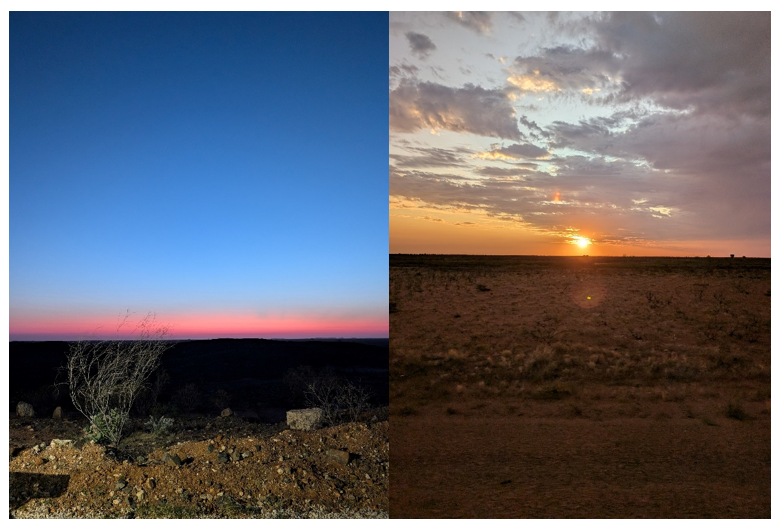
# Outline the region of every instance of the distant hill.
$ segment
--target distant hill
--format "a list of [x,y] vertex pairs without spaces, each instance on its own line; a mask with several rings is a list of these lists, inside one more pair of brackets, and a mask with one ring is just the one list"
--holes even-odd
[[[169,374],[169,382],[161,396],[162,402],[187,384],[195,384],[204,394],[222,388],[231,394],[234,405],[265,405],[282,406],[286,395],[282,380],[289,369],[305,365],[317,368],[330,367],[340,375],[369,387],[375,394],[374,403],[387,405],[389,396],[388,389],[389,364],[387,339],[337,339],[291,340],[241,339],[179,340],[163,355],[161,367]],[[58,369],[66,364],[68,342],[11,342],[9,348],[9,377],[10,401],[13,408],[20,399],[40,398],[45,388],[55,383]],[[69,395],[64,391],[57,402],[64,407],[69,406]]]

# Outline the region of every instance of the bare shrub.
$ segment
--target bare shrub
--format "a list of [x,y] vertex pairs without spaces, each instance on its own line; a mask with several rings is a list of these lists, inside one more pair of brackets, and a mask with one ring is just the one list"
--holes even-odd
[[564,331],[560,327],[560,323],[558,318],[553,316],[546,316],[541,320],[539,320],[534,323],[532,328],[529,332],[536,340],[549,345],[555,342],[560,334]]
[[753,313],[747,313],[743,318],[737,318],[734,327],[729,335],[745,340],[751,343],[759,341],[761,334],[770,324],[769,322],[765,322],[761,317]]
[[[148,314],[136,327],[133,333],[138,333],[135,340],[80,341],[70,345],[65,371],[71,399],[75,408],[89,419],[92,433],[116,445],[120,442],[127,417],[137,397],[150,376],[159,365],[162,354],[171,345],[163,339],[168,335],[169,326],[157,326],[154,314]],[[127,319],[128,314],[119,325],[119,329]]]
[[142,387],[135,401],[134,408],[135,414],[143,417],[148,415],[153,407],[157,404],[158,398],[165,385],[169,382],[169,374],[164,368],[156,370],[148,384]]
[[706,357],[708,361],[708,369],[712,372],[723,376],[727,375],[736,376],[751,365],[750,359],[738,352],[732,352],[725,348],[722,349],[712,350]]
[[197,410],[201,406],[202,398],[202,393],[196,384],[189,383],[175,392],[170,401],[183,413],[191,413]]
[[369,407],[369,401],[372,395],[370,391],[339,376],[329,367],[318,369],[308,366],[302,366],[289,370],[286,374],[284,380],[297,400],[302,397],[306,407],[316,407],[321,409],[323,413],[322,420],[327,424],[332,425],[342,420],[354,421]]
[[346,380],[339,388],[335,398],[336,405],[342,413],[342,417],[349,422],[355,422],[370,406],[369,401],[372,395],[370,391],[361,385],[356,385]]
[[716,291],[712,293],[716,303],[715,308],[715,312],[727,312],[728,310],[725,294],[721,291]]
[[544,380],[556,378],[558,375],[558,369],[560,364],[560,360],[551,346],[547,345],[539,345],[533,352],[526,357],[522,370],[522,375],[527,378],[533,380]]
[[[304,365],[288,370],[283,380],[289,390],[294,403],[301,404],[305,403],[307,398],[306,392],[312,384],[315,391],[322,393],[332,393],[336,378],[334,371],[329,367],[322,368],[318,369],[307,365]],[[330,399],[331,403],[333,399],[332,394]]]
[[750,288],[747,282],[746,283],[743,279],[739,279],[733,282],[733,286],[734,290],[742,294],[746,295],[750,295]]
[[694,283],[692,289],[693,294],[695,302],[701,302],[704,294],[706,290],[709,285],[708,283]]
[[231,394],[223,389],[218,389],[211,393],[210,398],[210,402],[213,407],[219,412],[224,409],[228,408],[231,400]]
[[666,307],[670,305],[672,301],[671,297],[667,298],[663,298],[654,293],[648,290],[645,294],[645,298],[647,299],[648,305],[651,309],[657,310],[661,310]]

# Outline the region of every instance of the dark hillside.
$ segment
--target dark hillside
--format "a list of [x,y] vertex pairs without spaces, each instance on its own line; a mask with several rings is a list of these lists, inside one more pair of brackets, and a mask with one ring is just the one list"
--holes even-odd
[[[373,403],[383,405],[388,404],[388,355],[384,339],[377,345],[344,340],[311,340],[218,339],[177,341],[163,356],[161,369],[167,371],[169,379],[160,396],[159,402],[168,402],[174,394],[187,385],[194,384],[203,398],[219,389],[228,392],[232,407],[253,411],[270,408],[286,409],[289,404],[283,378],[289,369],[305,365],[316,368],[331,367],[338,374],[370,388],[376,394]],[[65,364],[68,342],[11,342],[9,356],[10,400],[12,409],[19,400],[30,401],[43,416],[56,405],[62,405],[66,410],[70,406],[67,392],[63,389],[58,398],[47,389],[55,383],[58,368]]]

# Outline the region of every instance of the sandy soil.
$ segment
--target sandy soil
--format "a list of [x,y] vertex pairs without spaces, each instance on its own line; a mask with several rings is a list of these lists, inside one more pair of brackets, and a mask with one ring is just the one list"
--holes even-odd
[[[10,515],[15,518],[49,517],[170,518],[365,517],[386,519],[389,487],[388,423],[371,421],[347,424],[308,432],[288,429],[284,426],[249,423],[237,418],[203,418],[180,421],[174,434],[160,437],[140,430],[134,432],[115,449],[84,441],[81,430],[86,422],[72,420],[58,421],[46,418],[20,418],[13,416],[10,425]],[[74,440],[73,444],[51,445],[53,438]]]
[[390,515],[394,518],[496,517],[500,518],[643,517],[770,517],[770,261],[613,258],[485,258],[392,256],[390,274],[390,325],[392,457]]

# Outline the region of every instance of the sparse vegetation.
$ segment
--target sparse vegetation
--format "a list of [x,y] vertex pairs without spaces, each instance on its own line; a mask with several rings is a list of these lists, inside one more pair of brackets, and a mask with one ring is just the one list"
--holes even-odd
[[286,384],[295,395],[297,399],[303,399],[306,406],[320,408],[323,414],[323,420],[326,424],[331,425],[345,421],[354,423],[369,407],[369,401],[372,397],[372,393],[362,386],[356,384],[337,374],[330,368],[319,369],[308,366],[303,366],[289,370],[284,379]]
[[[458,472],[443,480],[450,458],[476,458],[465,469],[466,474],[489,483],[501,466],[581,480],[589,488],[612,475],[672,512],[661,493],[653,491],[652,480],[682,480],[684,469],[674,463],[677,449],[720,479],[729,468],[750,474],[766,491],[754,493],[764,509],[768,509],[770,414],[770,268],[769,260],[714,258],[670,258],[411,256],[397,255],[390,260],[390,301],[402,306],[390,319],[390,381],[391,417],[403,431],[391,450],[399,477],[396,491],[414,484],[431,495],[441,479],[449,484],[447,500],[427,507],[455,506],[471,493],[467,479],[454,490]],[[642,487],[639,469],[656,461],[662,466],[648,475],[649,485]],[[747,482],[733,489],[744,496],[751,486]],[[708,455],[719,460],[711,467],[701,464]],[[427,428],[444,432],[428,436]],[[423,463],[412,463],[420,451]],[[479,293],[482,284],[490,291]]]
[[168,417],[162,416],[158,417],[150,416],[148,421],[146,423],[146,429],[147,427],[152,434],[158,435],[166,433],[170,431],[174,423],[174,419]]
[[115,445],[119,443],[130,411],[151,375],[159,365],[161,356],[170,345],[164,339],[168,333],[168,326],[157,326],[154,314],[149,314],[135,327],[136,339],[130,341],[112,340],[95,342],[84,340],[71,344],[65,371],[71,399],[76,409],[90,420],[88,434],[98,441],[106,440]]
[[560,327],[560,322],[558,318],[554,316],[545,315],[542,319],[535,321],[529,333],[537,340],[546,344],[551,344],[555,342],[562,331]]
[[196,384],[192,383],[188,383],[176,391],[171,398],[171,403],[177,407],[180,412],[187,413],[192,413],[198,410],[201,406],[203,398],[202,392]]

